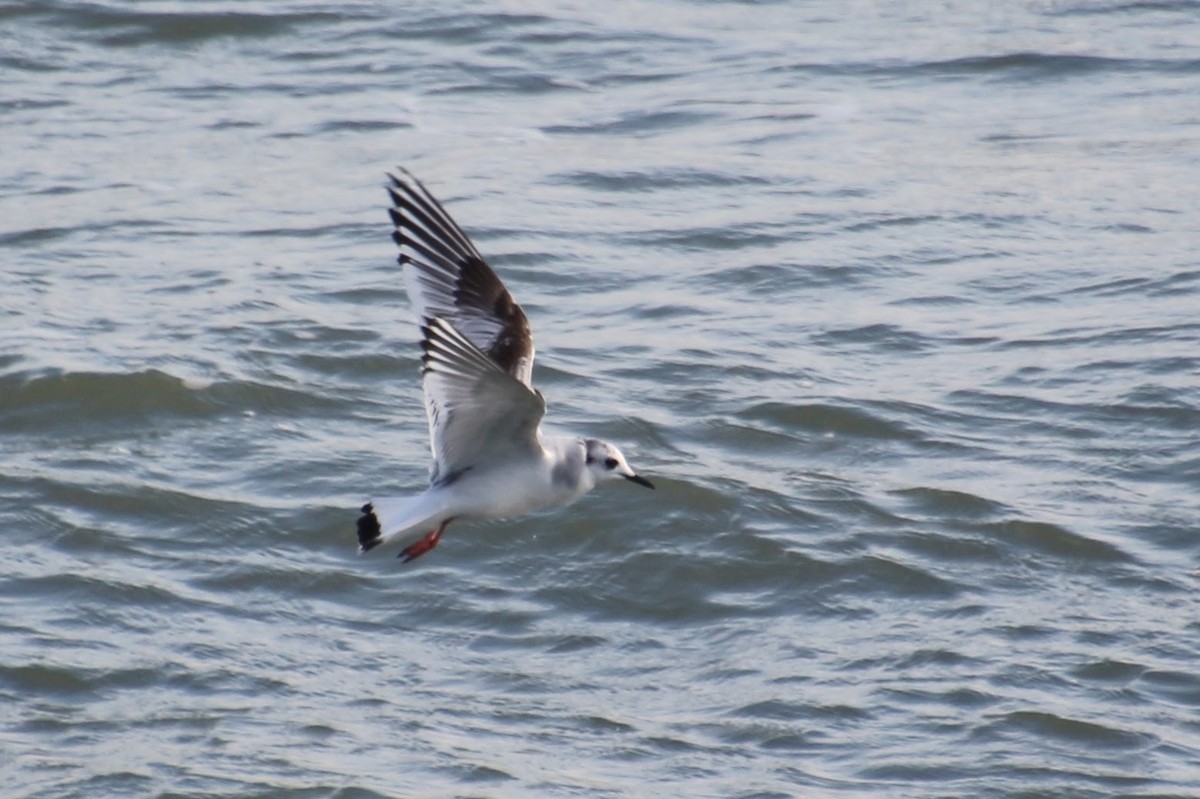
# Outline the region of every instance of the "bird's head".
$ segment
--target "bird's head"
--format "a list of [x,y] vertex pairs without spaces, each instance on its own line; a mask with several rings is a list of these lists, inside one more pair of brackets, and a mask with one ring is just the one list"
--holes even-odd
[[623,478],[647,488],[654,489],[653,484],[647,479],[636,474],[617,447],[607,442],[595,439],[587,439],[584,441],[586,452],[586,466],[597,484],[603,481],[618,478]]

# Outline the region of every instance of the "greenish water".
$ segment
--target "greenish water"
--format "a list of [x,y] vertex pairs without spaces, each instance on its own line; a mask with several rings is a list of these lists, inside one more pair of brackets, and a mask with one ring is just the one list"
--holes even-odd
[[[904,6],[740,3],[496,4],[146,3],[61,3],[0,6],[0,82],[0,546],[0,779],[10,797],[938,797],[1187,797],[1200,791],[1198,586],[1200,314],[1197,17],[1192,3]],[[382,173],[399,163],[413,170],[441,197],[530,314],[540,351],[535,376],[556,425],[616,441],[659,490],[606,486],[567,511],[451,529],[437,551],[405,567],[387,553],[355,554],[354,517],[367,496],[420,490],[429,456],[417,377],[417,337],[390,243]]]

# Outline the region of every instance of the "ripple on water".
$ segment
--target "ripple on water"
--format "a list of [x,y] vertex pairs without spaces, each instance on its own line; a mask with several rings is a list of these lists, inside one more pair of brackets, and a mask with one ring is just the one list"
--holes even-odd
[[1081,746],[1107,751],[1141,751],[1156,744],[1158,739],[1154,734],[1137,732],[1096,722],[1067,717],[1054,713],[1029,710],[1021,710],[998,715],[976,729],[973,734],[977,736],[1000,738],[1021,738],[1032,735],[1051,745]]
[[739,412],[737,417],[789,431],[804,432],[810,435],[829,433],[887,440],[916,440],[920,438],[920,434],[897,422],[885,419],[866,409],[837,405],[813,403],[800,404],[776,402],[758,403]]
[[1186,707],[1200,707],[1200,678],[1196,674],[1174,671],[1153,669],[1142,672],[1138,681],[1138,687],[1164,700]]
[[741,186],[769,185],[769,181],[753,176],[731,172],[682,167],[671,167],[654,170],[615,171],[584,170],[562,173],[555,176],[555,181],[604,192],[641,192],[698,188],[717,188],[724,189]]
[[126,373],[55,372],[44,373],[11,373],[0,377],[0,424],[18,432],[27,428],[52,427],[59,429],[72,423],[88,428],[102,422],[144,425],[146,420],[158,417],[209,418],[234,410],[244,412],[272,411],[298,413],[331,407],[332,401],[305,389],[258,381],[199,381],[183,379],[156,369]]
[[1132,564],[1136,561],[1120,548],[1104,540],[1077,533],[1056,524],[1020,519],[1010,519],[1004,521],[980,524],[974,527],[975,530],[989,536],[994,536],[1004,543],[1004,549],[1011,551],[1015,549],[1035,552],[1066,561],[1117,564]]
[[275,37],[290,31],[292,27],[315,21],[335,19],[334,15],[317,12],[271,13],[196,10],[167,12],[117,7],[89,6],[54,15],[54,23],[88,34],[100,34],[100,43],[112,47],[124,47],[175,42],[197,44],[207,39],[232,37],[241,38],[256,38]]

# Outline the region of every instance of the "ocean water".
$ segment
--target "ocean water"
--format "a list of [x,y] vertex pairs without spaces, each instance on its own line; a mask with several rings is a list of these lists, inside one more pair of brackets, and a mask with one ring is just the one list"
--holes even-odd
[[[1194,2],[839,3],[829,2],[32,2],[0,3],[0,783],[5,797],[740,797],[1200,797],[1200,7]],[[429,464],[414,325],[390,244],[383,173],[399,164],[422,177],[488,257],[533,321],[550,426],[614,440],[659,491],[606,485],[570,509],[511,521],[453,525],[436,552],[404,566],[388,550],[356,555],[353,521],[366,497],[420,491]]]

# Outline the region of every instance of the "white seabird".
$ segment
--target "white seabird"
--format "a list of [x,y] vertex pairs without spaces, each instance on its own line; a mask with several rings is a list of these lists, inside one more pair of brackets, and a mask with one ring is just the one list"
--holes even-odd
[[543,434],[540,425],[545,412],[545,398],[530,385],[535,348],[527,317],[463,231],[427,189],[406,170],[398,169],[388,189],[392,202],[390,213],[407,291],[422,324],[422,381],[433,459],[428,489],[414,497],[375,498],[363,506],[357,527],[360,552],[428,530],[426,534],[404,546],[400,553],[407,563],[433,549],[452,520],[508,518],[574,502],[602,481],[623,478],[650,489],[655,486],[634,472],[616,445],[594,438]]

